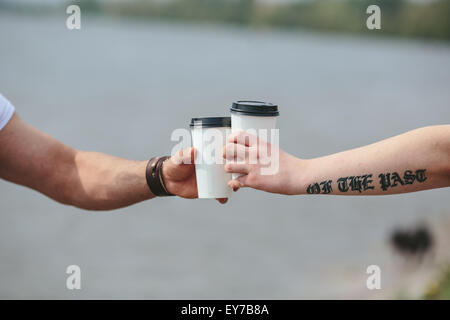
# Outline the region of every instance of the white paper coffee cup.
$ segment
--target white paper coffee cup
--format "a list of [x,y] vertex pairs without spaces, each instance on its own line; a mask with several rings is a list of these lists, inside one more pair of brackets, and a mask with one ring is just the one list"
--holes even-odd
[[195,159],[195,164],[198,194],[198,198],[229,198],[233,192],[227,184],[231,179],[231,174],[226,172],[224,168],[225,163],[222,154],[223,148],[225,145],[227,137],[231,131],[231,121],[230,117],[210,117],[208,118],[193,118],[190,124],[193,146],[196,150]]
[[[275,104],[257,101],[238,101],[234,102],[230,110],[231,114],[231,120],[232,132],[245,131],[260,137],[263,129],[266,135],[262,138],[269,140],[271,136],[271,130],[276,128],[276,120],[279,115],[278,106]],[[236,179],[241,174],[232,174],[232,179]]]

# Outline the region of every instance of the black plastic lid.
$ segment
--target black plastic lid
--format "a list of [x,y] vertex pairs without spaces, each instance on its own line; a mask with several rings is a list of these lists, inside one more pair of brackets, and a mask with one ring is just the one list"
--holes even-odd
[[231,117],[207,117],[203,118],[192,118],[191,120],[190,127],[202,128],[223,127],[231,127]]
[[274,104],[265,102],[257,101],[237,101],[233,103],[233,104],[230,110],[234,112],[246,115],[257,116],[279,116],[278,106]]

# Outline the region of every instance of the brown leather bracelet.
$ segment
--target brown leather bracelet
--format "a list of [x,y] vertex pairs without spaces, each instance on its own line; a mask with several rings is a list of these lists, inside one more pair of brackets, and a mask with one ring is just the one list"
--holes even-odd
[[155,157],[149,160],[146,169],[146,180],[151,192],[156,196],[160,197],[167,196],[173,196],[165,187],[164,181],[162,173],[163,162],[170,158],[168,155],[163,157]]

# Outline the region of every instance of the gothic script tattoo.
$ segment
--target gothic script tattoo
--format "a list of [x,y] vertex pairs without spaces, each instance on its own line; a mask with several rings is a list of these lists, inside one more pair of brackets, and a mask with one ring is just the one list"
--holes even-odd
[[[380,188],[384,191],[388,190],[389,188],[412,184],[415,182],[421,183],[427,180],[425,173],[426,169],[419,169],[414,172],[411,170],[405,170],[402,176],[396,172],[382,173],[378,174]],[[345,193],[349,191],[356,191],[360,193],[369,190],[375,189],[373,177],[373,174],[363,174],[365,175],[355,176],[341,177],[337,179],[337,188],[341,193]],[[308,194],[330,194],[333,190],[333,180],[327,180],[320,182],[316,182],[309,185],[306,190]]]
[[380,179],[380,185],[382,190],[385,191],[389,188],[395,187],[399,185],[405,185],[412,184],[416,181],[421,183],[427,180],[425,173],[426,169],[419,169],[414,173],[410,170],[406,170],[403,175],[403,180],[397,172],[382,174],[377,175]]

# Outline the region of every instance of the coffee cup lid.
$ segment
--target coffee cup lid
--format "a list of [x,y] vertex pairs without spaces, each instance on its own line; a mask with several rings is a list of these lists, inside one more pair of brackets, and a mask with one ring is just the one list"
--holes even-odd
[[193,128],[203,128],[224,127],[231,127],[231,117],[204,117],[202,118],[192,118],[191,120],[190,127]]
[[232,104],[230,111],[246,115],[255,116],[279,116],[278,106],[274,104],[265,102],[257,101],[237,101]]

